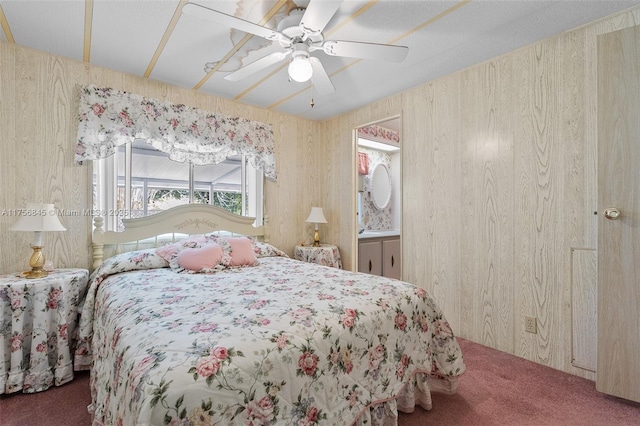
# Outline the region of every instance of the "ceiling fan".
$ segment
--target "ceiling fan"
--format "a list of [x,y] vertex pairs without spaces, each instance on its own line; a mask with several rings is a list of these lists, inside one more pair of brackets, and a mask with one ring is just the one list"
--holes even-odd
[[276,31],[233,16],[193,3],[186,3],[182,9],[183,13],[208,20],[228,27],[237,29],[279,43],[284,50],[269,54],[225,76],[225,80],[238,81],[291,56],[288,68],[289,77],[294,81],[305,82],[310,79],[318,92],[324,94],[332,93],[335,89],[319,58],[309,54],[316,51],[322,51],[326,54],[334,56],[401,62],[405,59],[409,47],[392,45],[351,41],[325,40],[322,31],[339,8],[342,1],[311,0],[306,8],[295,8],[283,19],[278,24]]

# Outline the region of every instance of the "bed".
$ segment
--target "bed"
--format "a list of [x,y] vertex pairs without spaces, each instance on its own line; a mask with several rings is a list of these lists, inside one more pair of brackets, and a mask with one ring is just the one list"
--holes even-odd
[[[254,227],[252,218],[239,217],[212,206],[192,205],[174,208],[147,218],[125,220],[125,232],[103,232],[99,217],[93,237],[95,266],[82,312],[74,368],[91,370],[92,411],[95,425],[262,425],[285,424],[305,425],[396,424],[398,411],[412,412],[416,405],[431,409],[431,391],[454,393],[465,367],[460,348],[443,313],[425,290],[405,282],[293,260],[277,248],[269,244],[262,227]],[[177,258],[221,247],[226,262],[197,271],[197,267],[187,268]],[[253,264],[236,265],[229,260],[235,252],[239,257],[248,242],[255,256]],[[230,245],[242,242],[242,250]]]

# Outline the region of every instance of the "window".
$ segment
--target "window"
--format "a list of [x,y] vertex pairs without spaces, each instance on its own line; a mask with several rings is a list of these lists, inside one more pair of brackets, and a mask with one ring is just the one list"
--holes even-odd
[[196,166],[188,163],[181,163],[170,160],[168,155],[146,144],[143,140],[137,139],[132,143],[119,147],[115,155],[104,159],[94,160],[94,207],[105,219],[105,230],[122,230],[122,218],[147,216],[180,204],[199,203],[216,205],[236,214],[255,217],[258,224],[262,224],[263,188],[263,173],[251,166],[244,156],[234,156],[217,165]]

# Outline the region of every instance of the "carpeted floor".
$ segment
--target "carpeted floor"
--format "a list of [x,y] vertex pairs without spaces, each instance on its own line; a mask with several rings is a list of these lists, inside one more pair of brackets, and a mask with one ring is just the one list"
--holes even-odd
[[457,395],[433,394],[433,407],[431,411],[417,410],[411,414],[400,414],[399,426],[436,425],[440,426],[461,425],[487,426],[492,425],[543,426],[607,426],[640,425],[640,404],[609,396],[596,391],[594,382],[565,373],[480,345],[460,339],[467,370],[460,379]]
[[[460,341],[468,371],[460,378],[458,393],[454,395],[433,394],[433,410],[427,411],[417,408],[413,414],[400,414],[399,426],[430,425],[444,426],[453,425],[465,425],[482,426],[487,425],[548,426],[607,426],[640,425],[640,404],[607,396],[596,391],[594,382],[563,373],[465,340]],[[90,425],[91,419],[85,408],[90,402],[88,372],[80,372],[72,382],[37,394],[0,395],[0,426],[79,426]]]

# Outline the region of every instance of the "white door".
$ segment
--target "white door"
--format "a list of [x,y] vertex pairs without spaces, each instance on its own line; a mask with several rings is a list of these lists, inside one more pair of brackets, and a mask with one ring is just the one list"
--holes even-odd
[[619,397],[640,402],[640,81],[640,27],[633,27],[598,37],[598,346],[596,387],[599,391]]

